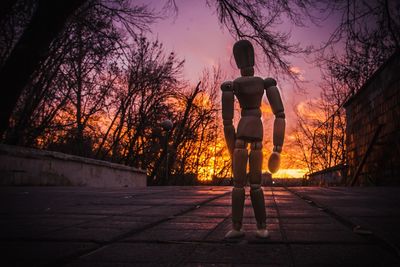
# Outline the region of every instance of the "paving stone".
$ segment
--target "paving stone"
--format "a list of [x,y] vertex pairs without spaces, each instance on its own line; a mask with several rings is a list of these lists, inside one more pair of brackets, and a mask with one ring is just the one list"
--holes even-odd
[[327,244],[323,245],[316,244],[314,245],[291,245],[296,266],[364,266],[368,266],[372,267],[379,266],[400,266],[400,260],[388,252],[375,245],[364,245],[360,244],[356,245],[347,244],[331,245]]
[[351,217],[350,220],[359,221],[374,233],[382,237],[395,245],[395,246],[400,247],[400,218],[392,217],[359,217],[355,218]]
[[[246,207],[244,211],[244,215],[242,216],[247,217],[254,218],[254,211],[252,207]],[[267,208],[267,216],[270,217],[276,218],[277,216],[277,212],[276,210],[271,208]]]
[[204,207],[200,207],[188,213],[187,214],[187,215],[192,216],[199,216],[218,217],[225,217],[229,215],[231,211],[231,209],[232,208],[228,207],[210,206],[206,206]]
[[131,266],[139,267],[144,266],[149,267],[153,267],[162,266],[160,267],[166,266],[170,267],[172,265],[169,263],[163,263],[137,262],[96,262],[91,262],[85,261],[80,260],[72,262],[64,266],[69,267],[94,267],[92,266],[101,267],[133,267]]
[[[181,266],[188,267],[200,267],[198,266],[205,267],[229,267],[233,266],[232,263],[213,263],[195,262],[189,262],[184,264]],[[236,263],[234,266],[238,266]],[[257,266],[259,266],[258,264]]]
[[299,210],[286,210],[280,209],[279,211],[279,215],[281,218],[286,217],[315,217],[326,216],[326,214],[318,210],[305,211]]
[[105,228],[110,229],[126,229],[130,230],[143,228],[145,226],[149,224],[148,222],[144,222],[130,221],[120,221],[116,219],[112,218],[108,218],[104,220],[93,221],[85,223],[80,224],[78,228],[89,229]]
[[327,223],[323,224],[313,223],[297,223],[299,224],[293,223],[286,223],[288,224],[283,224],[283,228],[286,230],[293,231],[293,230],[298,231],[339,231],[348,230],[348,228],[338,223]]
[[2,266],[38,266],[58,260],[70,257],[88,251],[97,247],[97,245],[93,243],[73,242],[47,242],[43,241],[25,242],[0,242],[1,258]]
[[327,216],[321,216],[317,217],[282,217],[278,219],[284,224],[329,224],[333,222],[333,219]]
[[104,247],[85,256],[75,263],[80,262],[88,262],[92,263],[92,266],[97,266],[97,262],[104,263],[130,263],[132,267],[141,264],[159,264],[178,263],[186,257],[188,253],[194,249],[194,245],[186,244],[171,244],[149,243],[117,243]]
[[71,241],[78,241],[99,242],[104,242],[112,240],[113,238],[124,234],[130,231],[127,229],[103,228],[96,228],[74,227],[63,229],[58,231],[54,231],[50,233],[41,236],[41,238],[48,240]]
[[80,215],[68,214],[54,214],[50,215],[46,215],[34,218],[33,217],[30,221],[36,225],[64,227],[76,225],[92,221],[99,221],[103,220],[108,217],[106,216],[92,215],[84,214]]
[[[243,225],[243,229],[246,231],[253,231],[257,230],[257,226],[255,222],[256,221],[250,223],[244,222]],[[268,224],[267,227],[268,230],[271,231],[279,231],[280,229],[280,228],[279,224]]]
[[350,230],[346,230],[318,231],[311,231],[289,230],[285,230],[286,235],[289,242],[328,242],[357,243],[367,243],[368,241],[367,239],[361,236],[357,235]]
[[[48,213],[55,214],[61,214],[59,213],[68,214],[73,214],[96,215],[104,215],[108,216],[113,215],[122,215],[128,213],[133,213],[138,212],[144,208],[145,207],[125,206],[111,206],[107,205],[103,206],[93,206],[88,205],[90,206],[69,207],[61,208],[54,209],[54,208],[50,209]],[[147,206],[148,209],[151,206]]]
[[168,221],[169,222],[162,223],[162,224],[158,226],[158,228],[163,229],[182,230],[210,230],[215,228],[218,224],[219,223],[210,223],[206,222],[198,223],[180,222]]
[[[303,199],[282,187],[264,187],[268,229],[271,235],[269,239],[260,239],[255,236],[256,224],[247,187],[243,227],[246,233],[245,237],[235,240],[225,240],[224,236],[231,228],[231,204],[230,193],[233,187],[169,187],[161,187],[108,189],[76,187],[0,187],[0,243],[8,259],[14,260],[13,265],[22,266],[32,266],[64,262],[69,266],[258,266],[400,266],[398,260],[387,247],[381,246],[385,241],[353,233],[352,229],[316,205],[320,205],[336,213],[342,219],[372,230],[376,238],[382,237],[393,245],[400,248],[400,231],[398,226],[400,222],[400,188],[290,188],[303,196]],[[308,203],[306,199],[314,199],[315,203]]]
[[141,232],[124,239],[126,241],[200,241],[204,239],[210,231],[209,230],[187,229],[164,229],[159,227],[155,227]]
[[231,199],[230,197],[228,198],[222,198],[214,200],[208,203],[207,205],[212,206],[230,206],[231,204]]
[[319,204],[328,207],[330,210],[343,217],[349,222],[371,230],[391,243],[400,247],[400,235],[398,231],[399,216],[396,214],[400,213],[398,203],[400,203],[400,188],[380,187],[366,188],[348,188],[344,187],[326,188],[321,189],[315,188],[300,187],[291,189],[307,197],[311,198]]
[[289,266],[289,260],[287,247],[283,245],[271,244],[254,245],[256,244],[226,243],[228,244],[208,245],[201,245],[197,246],[194,252],[190,256],[190,261],[192,262],[222,264],[220,263],[239,264],[241,263],[267,265],[271,264],[280,265],[285,265]]
[[239,267],[237,266],[242,267],[256,267],[265,266],[272,267],[276,267],[291,266],[289,263],[289,265],[285,263],[286,264],[270,263],[266,264],[268,265],[262,264],[254,264],[238,263],[240,264],[235,264],[232,266]]
[[202,216],[198,216],[188,215],[188,213],[185,214],[185,215],[171,218],[171,222],[181,223],[179,222],[186,223],[184,222],[191,223],[203,223],[201,222],[210,223],[219,223],[223,221],[225,219],[222,217],[214,217]]
[[380,207],[379,209],[368,207],[355,207],[341,206],[335,205],[333,203],[328,205],[331,206],[332,204],[333,209],[331,210],[339,212],[341,215],[348,216],[360,217],[364,217],[377,216],[375,217],[384,216],[388,216],[399,217],[400,213],[397,207],[394,209],[384,207]]
[[110,216],[105,218],[104,221],[108,221],[108,220],[117,222],[121,221],[119,222],[145,222],[149,224],[152,223],[156,222],[162,219],[164,219],[168,216],[141,216],[138,214],[129,214],[131,215],[127,215],[119,216],[121,215],[114,216]]
[[21,225],[11,226],[4,228],[5,227],[0,228],[0,241],[3,240],[35,239],[39,239],[43,236],[47,234],[60,229],[60,227],[46,226],[40,226],[29,224],[25,225],[27,226]]
[[150,207],[146,209],[141,210],[128,213],[131,215],[145,216],[149,216],[166,217],[171,216],[187,210],[193,206],[156,206],[154,207]]
[[251,224],[246,224],[243,226],[243,230],[245,233],[245,237],[238,239],[226,240],[225,235],[228,231],[232,229],[231,220],[226,220],[215,229],[212,233],[207,236],[206,241],[215,241],[227,243],[253,242],[266,243],[275,242],[279,242],[283,240],[280,230],[278,225],[272,225],[271,227],[267,226],[270,234],[270,238],[263,240],[256,238],[255,233],[256,227],[255,223]]

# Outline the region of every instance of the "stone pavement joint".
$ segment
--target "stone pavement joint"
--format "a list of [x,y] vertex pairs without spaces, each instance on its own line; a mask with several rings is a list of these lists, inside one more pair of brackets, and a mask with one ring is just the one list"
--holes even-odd
[[[400,249],[393,243],[388,239],[378,233],[374,233],[374,231],[367,229],[356,223],[356,220],[351,220],[340,214],[340,213],[322,205],[316,200],[311,197],[301,194],[301,193],[286,187],[285,187],[288,191],[296,195],[311,205],[320,209],[324,212],[328,214],[341,223],[352,230],[354,232],[358,234],[371,236],[369,238],[373,238],[376,243],[395,254],[400,259]],[[362,229],[362,231],[359,230]]]
[[[286,246],[288,253],[290,261],[290,265],[293,266],[295,266],[295,261],[293,252],[290,245],[288,244],[288,240],[286,232],[283,226],[283,224],[281,220],[279,220],[279,226],[283,240],[286,244]],[[280,210],[276,202],[276,197],[274,193],[274,188],[271,188],[272,195],[275,208],[276,209],[277,217],[280,218],[281,216]]]
[[116,236],[109,240],[104,242],[99,246],[93,249],[88,251],[84,251],[81,255],[75,255],[71,257],[63,259],[59,262],[55,262],[51,264],[61,264],[67,262],[77,256],[81,258],[84,254],[88,256],[95,253],[96,251],[101,249],[113,243],[120,241],[138,233],[154,227],[158,225],[166,222],[170,220],[174,217],[181,216],[210,202],[214,200],[222,197],[230,193],[228,192],[219,195],[213,196],[210,198],[203,201],[199,203],[195,206],[190,207],[170,216],[161,219],[154,222],[149,223],[139,228],[133,229],[120,235]]
[[[247,189],[243,226],[247,236],[238,240],[225,240],[224,235],[231,228],[230,187],[193,186],[189,187],[161,187],[110,189],[79,187],[0,187],[0,243],[2,255],[2,266],[237,266],[400,266],[400,258],[396,252],[400,246],[400,211],[397,206],[400,201],[400,188],[372,188],[264,187],[267,217],[267,223],[271,236],[266,241],[255,237],[255,221]],[[371,230],[371,234],[361,235],[352,229],[359,225],[361,230]]]

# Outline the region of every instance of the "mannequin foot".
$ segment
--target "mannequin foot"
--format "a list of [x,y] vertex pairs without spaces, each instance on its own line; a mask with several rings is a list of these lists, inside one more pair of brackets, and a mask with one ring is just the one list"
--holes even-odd
[[225,236],[226,239],[240,238],[244,236],[246,234],[242,231],[240,230],[238,230],[233,229],[229,231]]
[[269,237],[269,233],[267,229],[258,229],[256,232],[256,237],[260,238],[265,239]]

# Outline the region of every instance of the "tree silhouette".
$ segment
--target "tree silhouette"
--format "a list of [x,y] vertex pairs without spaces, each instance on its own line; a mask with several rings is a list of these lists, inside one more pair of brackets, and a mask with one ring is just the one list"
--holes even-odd
[[[0,115],[0,136],[2,136],[9,123],[9,119],[23,89],[25,87],[34,71],[38,69],[41,61],[46,58],[51,43],[62,30],[70,17],[76,10],[84,4],[87,0],[63,0],[59,1],[43,0],[38,0],[36,4],[35,10],[29,23],[2,66],[0,70],[0,83],[7,93],[1,98],[0,103],[2,107]],[[7,2],[7,9],[10,10],[13,3]]]

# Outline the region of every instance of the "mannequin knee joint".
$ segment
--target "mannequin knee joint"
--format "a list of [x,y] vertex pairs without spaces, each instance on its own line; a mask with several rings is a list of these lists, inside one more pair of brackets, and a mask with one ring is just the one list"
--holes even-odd
[[245,184],[241,182],[234,182],[234,188],[239,189],[243,189],[245,186]]
[[261,188],[261,184],[250,184],[251,191],[252,190],[257,190]]

